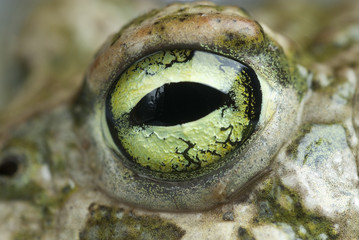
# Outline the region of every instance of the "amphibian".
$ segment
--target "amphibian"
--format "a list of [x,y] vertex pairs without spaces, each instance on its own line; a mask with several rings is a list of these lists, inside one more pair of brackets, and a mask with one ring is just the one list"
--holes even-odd
[[[276,15],[273,5],[254,10],[253,16],[239,6],[220,6],[207,2],[172,4],[150,11],[125,24],[123,15],[137,3],[96,2],[60,1],[41,5],[24,30],[17,53],[28,69],[23,85],[0,112],[0,239],[265,239],[357,239],[359,218],[358,159],[359,109],[358,65],[359,37],[358,4],[320,7],[301,3],[286,10],[276,9],[290,21],[294,21],[291,11],[307,9],[301,16],[309,21],[286,22],[289,27],[283,26],[284,20]],[[113,31],[113,24],[118,30],[105,39],[101,34]],[[96,45],[101,41],[106,41],[95,54]],[[87,12],[85,19],[78,16]],[[283,36],[276,32],[283,29]]]

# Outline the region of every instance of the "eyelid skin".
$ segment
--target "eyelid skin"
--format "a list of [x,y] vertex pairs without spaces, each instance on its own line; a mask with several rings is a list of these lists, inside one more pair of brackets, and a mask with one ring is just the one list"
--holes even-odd
[[[96,94],[103,94],[115,79],[134,62],[147,55],[165,49],[187,49],[204,50],[222,55],[239,61],[252,67],[258,73],[264,77],[287,83],[291,80],[287,78],[289,70],[281,47],[264,34],[262,27],[255,21],[249,18],[239,7],[220,7],[206,3],[209,5],[193,4],[188,3],[181,5],[173,4],[159,11],[155,10],[135,20],[108,39],[93,62],[87,74],[88,87]],[[265,69],[274,67],[279,69],[274,75]],[[271,60],[267,62],[262,61],[263,57]],[[269,84],[274,85],[275,81]]]
[[[132,21],[116,34],[109,38],[97,54],[86,75],[86,81],[79,99],[86,106],[77,118],[81,119],[80,135],[84,140],[92,139],[98,154],[89,154],[84,163],[92,166],[91,181],[109,195],[123,202],[148,209],[166,211],[197,211],[209,209],[232,200],[236,198],[264,173],[269,172],[271,160],[278,150],[296,128],[299,120],[297,115],[307,88],[305,78],[299,74],[297,68],[274,39],[265,33],[262,27],[241,9],[236,7],[216,6],[209,3],[186,3],[170,5],[162,9],[153,11]],[[153,178],[148,174],[127,167],[120,161],[126,156],[114,150],[116,147],[106,126],[105,103],[110,88],[118,80],[122,73],[138,60],[160,50],[189,49],[210,52],[227,57],[247,65],[255,71],[260,81],[266,102],[262,106],[262,111],[258,126],[244,144],[228,156],[228,164],[207,174],[198,177],[194,176],[187,180],[163,180],[159,177]]]

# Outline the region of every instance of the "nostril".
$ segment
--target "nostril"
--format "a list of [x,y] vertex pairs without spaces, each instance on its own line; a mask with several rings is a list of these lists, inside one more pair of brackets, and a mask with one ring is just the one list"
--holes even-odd
[[8,177],[8,178],[12,177],[18,172],[20,163],[19,158],[15,155],[11,155],[4,157],[0,162],[0,177]]

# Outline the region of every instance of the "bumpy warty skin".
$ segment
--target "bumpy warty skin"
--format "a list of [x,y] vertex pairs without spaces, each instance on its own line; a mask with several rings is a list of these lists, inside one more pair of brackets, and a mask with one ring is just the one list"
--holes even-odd
[[[254,10],[252,15],[237,6],[217,6],[208,2],[174,4],[149,12],[156,5],[149,1],[139,6],[137,2],[119,4],[112,1],[94,1],[86,3],[82,1],[58,1],[54,5],[47,3],[40,5],[24,30],[18,45],[18,54],[30,70],[17,95],[0,112],[0,225],[1,239],[260,239],[356,239],[359,234],[358,150],[359,118],[358,55],[358,4],[318,7],[308,3],[298,3],[285,11],[272,5]],[[263,101],[260,120],[254,132],[243,145],[231,153],[224,164],[204,170],[182,174],[178,180],[167,174],[155,174],[125,160],[125,155],[118,149],[107,129],[104,110],[109,90],[125,70],[138,60],[156,52],[169,49],[189,49],[205,51],[238,61],[253,69],[260,81]],[[134,11],[135,5],[147,13],[129,22],[128,11]],[[297,15],[307,16],[308,22],[292,20]],[[103,40],[109,36],[92,59],[96,49]]]

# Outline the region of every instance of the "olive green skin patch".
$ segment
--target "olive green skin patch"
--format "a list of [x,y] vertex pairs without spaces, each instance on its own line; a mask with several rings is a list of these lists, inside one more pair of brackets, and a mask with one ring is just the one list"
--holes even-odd
[[100,205],[93,202],[89,207],[90,216],[87,221],[84,229],[80,232],[79,237],[80,240],[103,240],[126,239],[144,239],[153,240],[158,239],[179,240],[185,235],[185,231],[173,223],[167,221],[155,216],[137,216],[131,212],[127,212],[123,209]]
[[[217,55],[200,51],[184,50],[169,50],[154,54],[141,60],[126,70],[114,87],[107,102],[110,106],[108,111],[112,118],[108,120],[114,140],[118,143],[133,161],[152,170],[162,172],[189,171],[198,169],[219,161],[227,154],[243,142],[254,129],[259,118],[261,103],[260,85],[253,71],[249,74],[250,69],[239,62]],[[200,83],[218,90],[227,95],[221,106],[197,120],[171,126],[157,126],[149,124],[137,124],[131,123],[131,111],[147,93],[166,84],[174,84],[177,83]],[[188,92],[184,91],[181,98],[176,100],[184,102]],[[189,109],[193,106],[185,106]]]

